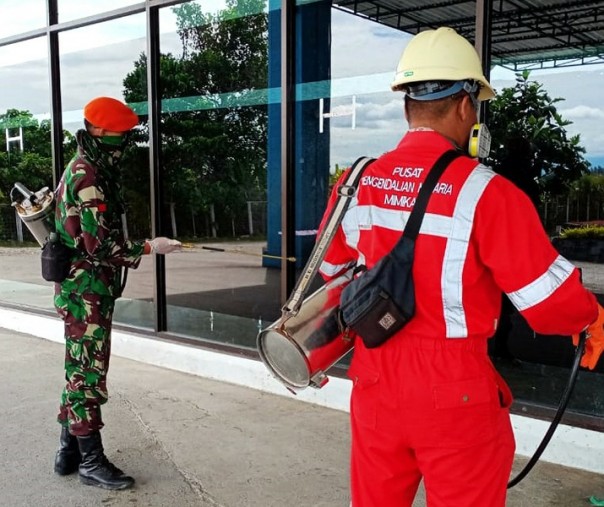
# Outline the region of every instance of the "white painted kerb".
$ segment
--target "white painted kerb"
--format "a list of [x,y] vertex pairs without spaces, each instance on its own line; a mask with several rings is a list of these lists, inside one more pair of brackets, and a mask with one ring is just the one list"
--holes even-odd
[[[112,335],[112,353],[118,356],[204,377],[235,384],[279,395],[294,397],[299,400],[338,410],[347,411],[351,385],[349,380],[332,377],[325,387],[319,390],[308,389],[294,396],[277,381],[272,376],[260,361],[228,355],[182,344],[169,342],[113,329]],[[604,474],[604,435],[601,433],[560,424],[541,459],[553,463]],[[61,343],[63,339],[63,326],[61,319],[38,315],[12,309],[0,308],[0,327]],[[546,431],[550,423],[526,417],[513,415],[512,420],[517,446],[517,454],[531,457]]]

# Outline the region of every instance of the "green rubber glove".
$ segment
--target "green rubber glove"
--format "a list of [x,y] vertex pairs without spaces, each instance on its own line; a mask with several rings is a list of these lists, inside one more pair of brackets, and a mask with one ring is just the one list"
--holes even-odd
[[598,499],[597,497],[593,496],[590,497],[590,502],[592,505],[599,506],[604,506],[604,499]]

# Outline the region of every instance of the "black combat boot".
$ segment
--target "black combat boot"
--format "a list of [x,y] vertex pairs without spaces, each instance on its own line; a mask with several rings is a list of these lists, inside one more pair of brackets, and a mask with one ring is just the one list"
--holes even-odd
[[96,431],[86,436],[78,436],[77,439],[81,456],[81,462],[79,466],[79,474],[80,480],[83,484],[97,486],[105,489],[114,490],[126,489],[133,486],[134,482],[133,478],[124,474],[121,470],[112,464],[104,454],[100,432]]
[[60,438],[60,447],[55,458],[54,469],[55,473],[62,476],[71,474],[78,470],[78,466],[81,461],[81,457],[78,445],[77,437],[71,435],[66,427],[62,427]]

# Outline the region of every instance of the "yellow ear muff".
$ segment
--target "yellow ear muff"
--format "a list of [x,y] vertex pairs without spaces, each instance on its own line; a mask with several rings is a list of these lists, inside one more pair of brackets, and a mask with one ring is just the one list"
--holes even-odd
[[479,153],[479,144],[481,125],[477,123],[473,125],[470,136],[469,141],[468,148],[468,152],[469,156],[473,158],[477,158]]

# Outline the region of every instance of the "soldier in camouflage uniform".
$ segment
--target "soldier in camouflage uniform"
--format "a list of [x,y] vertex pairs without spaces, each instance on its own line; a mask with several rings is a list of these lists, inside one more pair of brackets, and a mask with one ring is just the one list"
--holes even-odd
[[154,253],[165,254],[180,248],[180,242],[161,237],[148,241],[129,241],[124,238],[121,217],[124,211],[124,201],[120,190],[118,163],[126,144],[128,132],[139,122],[136,114],[126,105],[115,99],[101,97],[91,101],[84,109],[85,128],[77,132],[78,151],[65,170],[56,191],[56,229],[61,241],[73,249],[70,273],[62,283],[55,285],[55,306],[65,325],[66,352],[65,359],[66,384],[62,394],[58,419],[62,427],[59,450],[55,459],[55,472],[63,476],[78,471],[82,483],[110,489],[124,489],[132,486],[135,480],[125,474],[105,458],[99,429],[103,427],[101,407],[108,399],[106,381],[111,345],[110,335],[115,301],[122,293],[122,268],[137,268],[143,254]]

